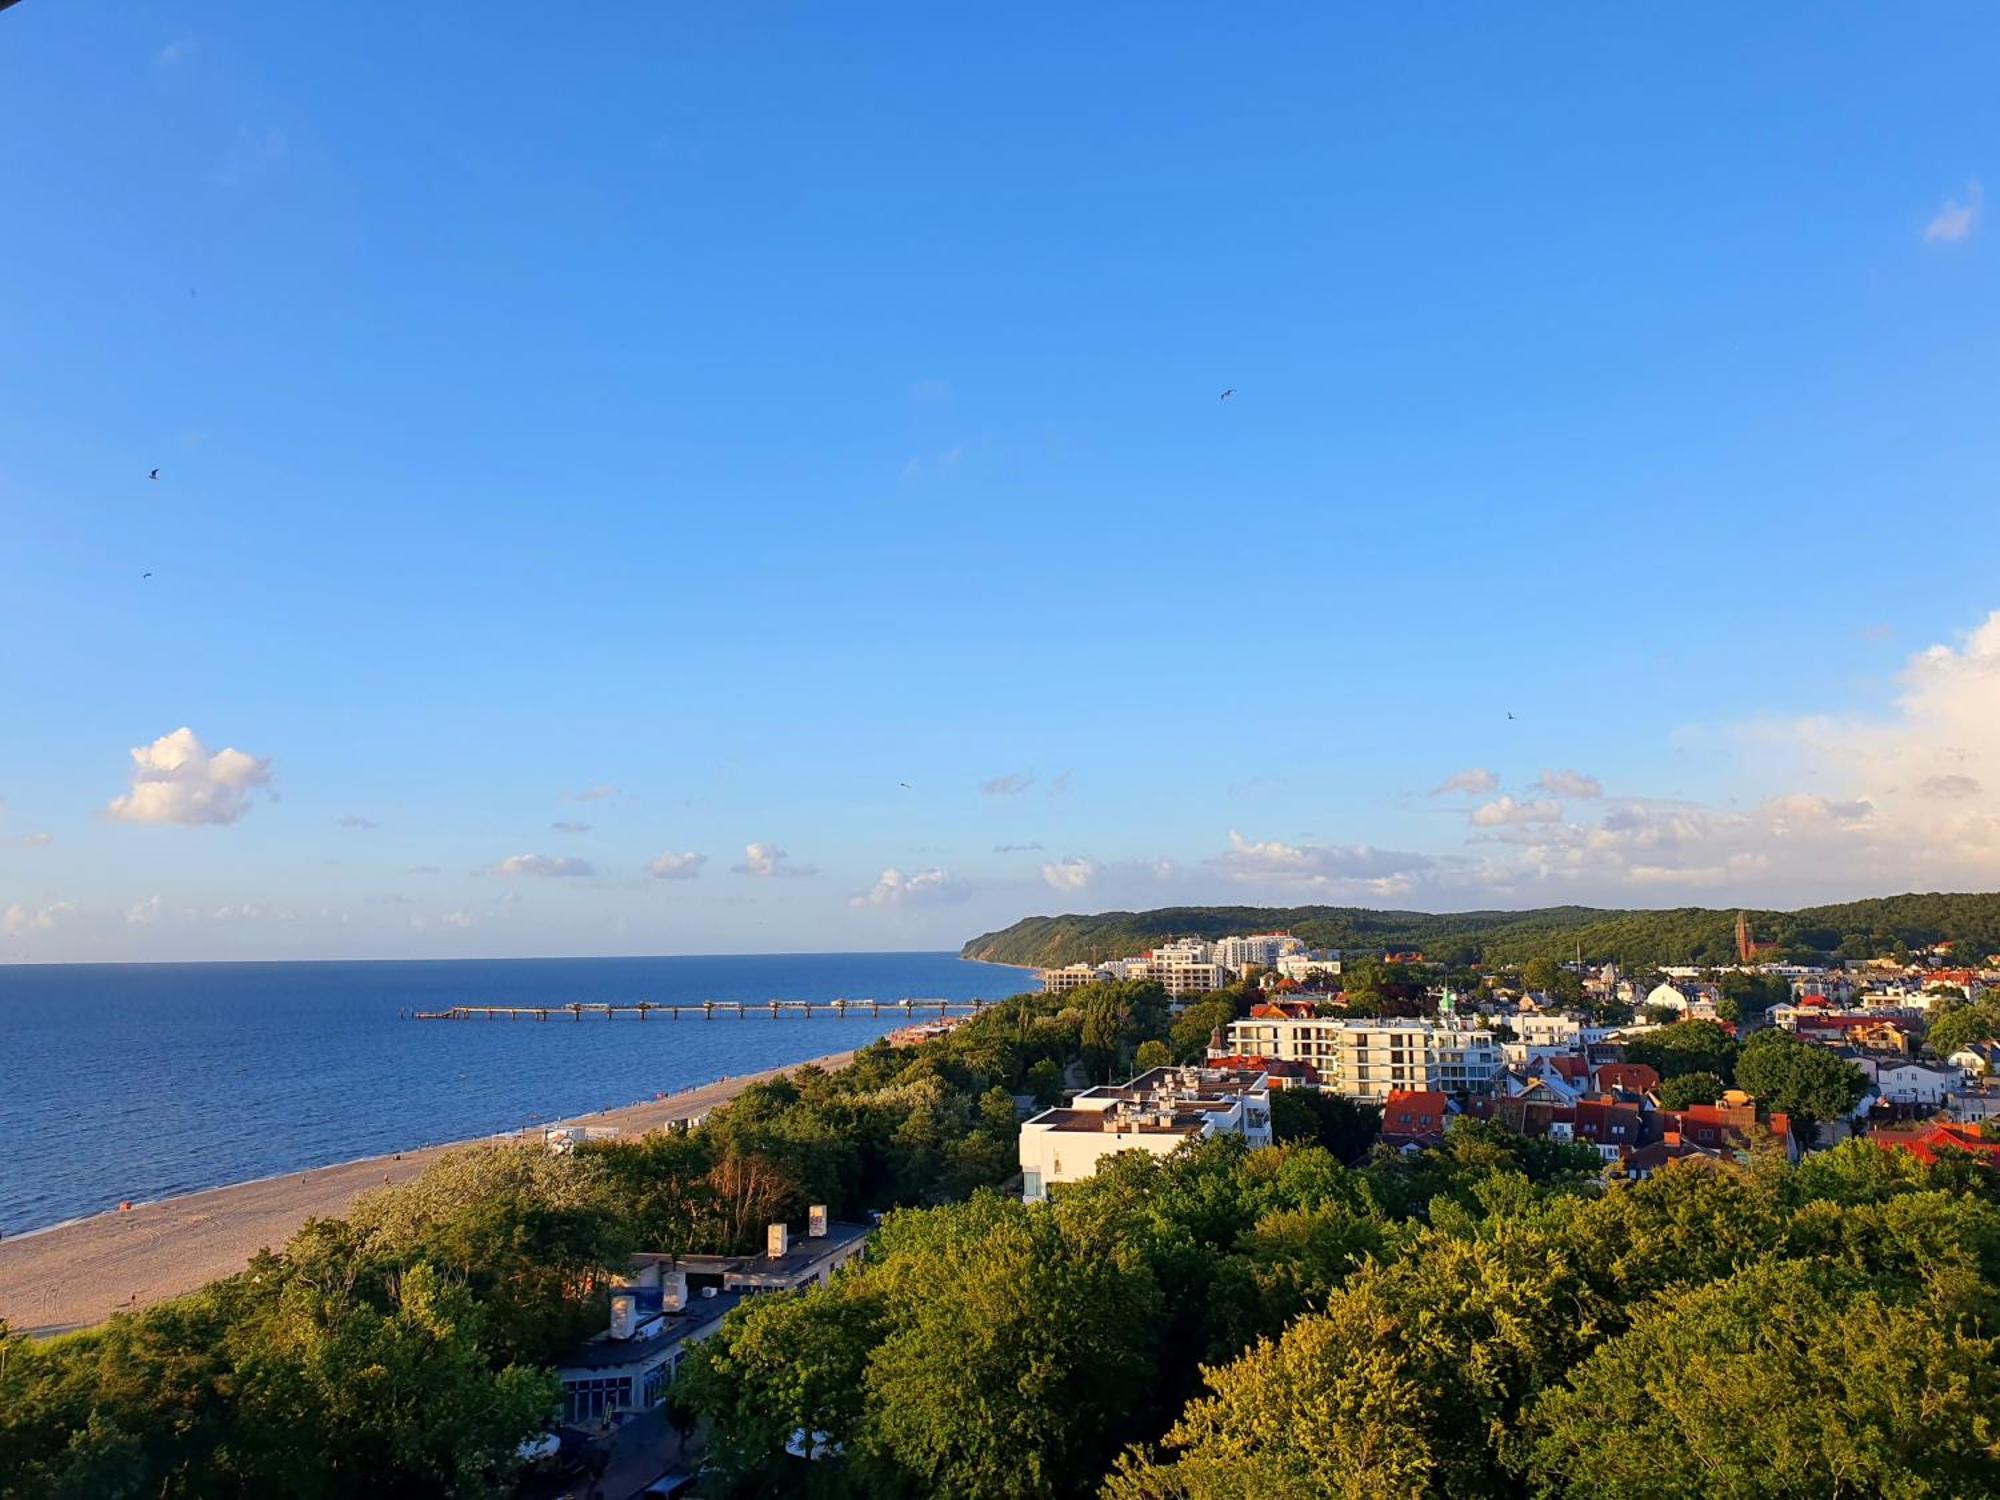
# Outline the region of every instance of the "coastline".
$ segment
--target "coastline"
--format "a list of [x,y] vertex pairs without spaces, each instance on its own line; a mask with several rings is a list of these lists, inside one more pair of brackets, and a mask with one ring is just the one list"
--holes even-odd
[[[119,1312],[140,1310],[238,1272],[261,1249],[280,1247],[311,1218],[340,1216],[362,1192],[388,1184],[408,1182],[447,1151],[521,1140],[525,1132],[507,1132],[387,1155],[374,1156],[188,1193],[74,1220],[0,1240],[0,1319],[19,1332],[45,1336],[92,1326]],[[710,1112],[751,1085],[808,1066],[841,1067],[853,1059],[847,1050],[755,1073],[726,1077],[667,1096],[549,1123],[608,1127],[633,1136]]]

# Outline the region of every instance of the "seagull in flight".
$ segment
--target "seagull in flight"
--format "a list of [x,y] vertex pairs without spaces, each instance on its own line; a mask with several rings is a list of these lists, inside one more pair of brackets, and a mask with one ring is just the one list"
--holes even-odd
[[1235,393],[1235,388],[1229,388],[1221,393],[1219,400],[1225,401],[1231,398]]
[[150,470],[148,477],[151,480],[157,481],[160,476],[160,471],[157,467]]
[[1512,711],[1508,711],[1506,716],[1509,721],[1515,720],[1516,716]]
[[142,579],[150,579],[154,574],[150,571],[142,572]]
[[912,789],[911,784],[905,781],[899,783],[900,787],[904,789]]

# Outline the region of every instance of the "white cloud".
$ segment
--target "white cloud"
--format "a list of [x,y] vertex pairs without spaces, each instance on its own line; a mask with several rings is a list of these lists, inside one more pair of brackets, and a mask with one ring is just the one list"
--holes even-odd
[[1602,784],[1597,778],[1571,769],[1544,769],[1536,783],[1539,789],[1554,797],[1587,800],[1600,798],[1604,795]]
[[1430,795],[1435,796],[1451,793],[1461,793],[1469,795],[1486,795],[1498,789],[1500,781],[1496,774],[1486,768],[1470,768],[1448,777],[1431,791]]
[[588,823],[568,820],[554,821],[551,825],[552,830],[568,834],[577,835],[589,832],[592,826]]
[[53,842],[53,834],[46,831],[36,831],[24,834],[0,837],[0,847],[32,848],[47,846]]
[[251,791],[270,785],[270,762],[229,747],[211,754],[189,728],[184,727],[130,752],[134,763],[130,792],[113,800],[106,809],[112,817],[129,822],[224,825],[238,821],[249,811]]
[[189,40],[177,40],[162,47],[156,55],[156,62],[163,67],[175,66],[194,57],[198,49],[196,44]]
[[875,885],[868,891],[850,898],[850,906],[895,907],[948,904],[964,900],[969,894],[969,886],[944,869],[932,867],[907,876],[892,866],[884,870]]
[[777,877],[805,877],[818,873],[814,867],[791,865],[786,851],[772,843],[754,842],[746,845],[744,862],[732,867],[734,873],[762,878]]
[[1504,795],[1477,808],[1470,814],[1470,823],[1476,827],[1487,828],[1560,822],[1564,813],[1561,804],[1552,800],[1521,802],[1510,796]]
[[654,878],[680,880],[697,878],[708,857],[704,854],[693,852],[676,852],[669,851],[661,854],[647,865],[648,871]]
[[1229,834],[1230,849],[1206,862],[1238,882],[1321,885],[1343,882],[1405,882],[1413,875],[1434,868],[1435,860],[1420,854],[1379,849],[1366,845],[1293,845],[1278,841],[1252,841],[1234,829]]
[[1011,772],[986,781],[979,787],[983,796],[1015,796],[1025,792],[1033,785],[1034,777],[1031,772]]
[[1983,189],[1976,179],[1968,184],[1964,201],[1948,198],[1922,232],[1926,244],[1957,244],[1969,238],[1977,226],[1983,206]]
[[598,784],[581,789],[559,793],[562,800],[578,802],[592,802],[609,799],[618,795],[618,788],[608,784]]
[[166,903],[160,895],[155,894],[129,907],[125,914],[125,923],[134,926],[156,926],[167,913]]
[[1094,860],[1081,856],[1069,856],[1057,861],[1044,863],[1041,868],[1042,879],[1049,885],[1059,890],[1078,891],[1088,888],[1101,873],[1102,867]]
[[495,867],[495,873],[507,876],[562,877],[584,877],[594,874],[592,864],[580,858],[527,853],[510,856],[501,860]]
[[78,909],[72,901],[57,901],[32,907],[18,903],[10,905],[0,916],[0,932],[8,936],[21,936],[51,930]]
[[363,831],[379,829],[380,825],[374,820],[362,815],[350,814],[341,816],[337,821],[337,825],[343,828]]
[[995,845],[993,849],[994,853],[1002,854],[1018,852],[1042,852],[1044,847],[1040,842],[1015,843]]
[[458,909],[447,913],[440,919],[444,925],[459,929],[470,929],[478,926],[480,920],[478,916],[464,909]]

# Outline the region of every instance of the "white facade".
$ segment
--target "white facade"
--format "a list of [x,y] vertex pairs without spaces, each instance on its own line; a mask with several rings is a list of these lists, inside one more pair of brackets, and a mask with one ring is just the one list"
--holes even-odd
[[1280,954],[1275,961],[1274,967],[1279,975],[1302,983],[1318,977],[1338,977],[1342,972],[1342,958],[1339,950],[1324,950],[1317,952],[1300,951]]
[[1040,980],[1045,994],[1062,994],[1114,977],[1108,966],[1077,963],[1061,968],[1040,970]]
[[1190,1141],[1217,1134],[1239,1135],[1252,1147],[1272,1144],[1268,1078],[1259,1071],[1168,1067],[1153,1069],[1123,1085],[1097,1087],[1077,1094],[1068,1107],[1047,1110],[1023,1123],[1018,1139],[1024,1201],[1043,1201],[1051,1184],[1079,1181],[1094,1175],[1103,1157],[1135,1149],[1164,1157]]
[[1965,1081],[1963,1071],[1954,1066],[1879,1059],[1876,1070],[1876,1087],[1882,1098],[1895,1103],[1937,1105],[1946,1102],[1948,1097],[1964,1089]]
[[1459,1096],[1492,1092],[1502,1067],[1501,1055],[1490,1030],[1465,1023],[1414,1019],[1254,1018],[1233,1022],[1226,1037],[1227,1052],[1233,1055],[1308,1063],[1316,1069],[1322,1086],[1358,1099],[1381,1100],[1394,1090],[1437,1091]]
[[1223,967],[1215,961],[1211,945],[1199,939],[1180,939],[1153,949],[1148,962],[1148,976],[1162,985],[1171,998],[1179,998],[1220,988],[1228,979]]
[[1214,943],[1211,957],[1215,963],[1238,972],[1252,965],[1265,969],[1274,969],[1280,957],[1293,953],[1304,953],[1305,943],[1289,934],[1272,933],[1224,937]]

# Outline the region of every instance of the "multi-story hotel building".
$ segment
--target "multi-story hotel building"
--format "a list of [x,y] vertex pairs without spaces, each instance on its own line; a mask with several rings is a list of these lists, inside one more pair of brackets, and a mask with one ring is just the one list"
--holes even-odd
[[1228,1031],[1224,1050],[1228,1055],[1307,1063],[1317,1071],[1322,1086],[1357,1099],[1382,1101],[1393,1091],[1437,1091],[1459,1097],[1492,1093],[1503,1062],[1491,1031],[1457,1020],[1263,1017],[1234,1021]]

